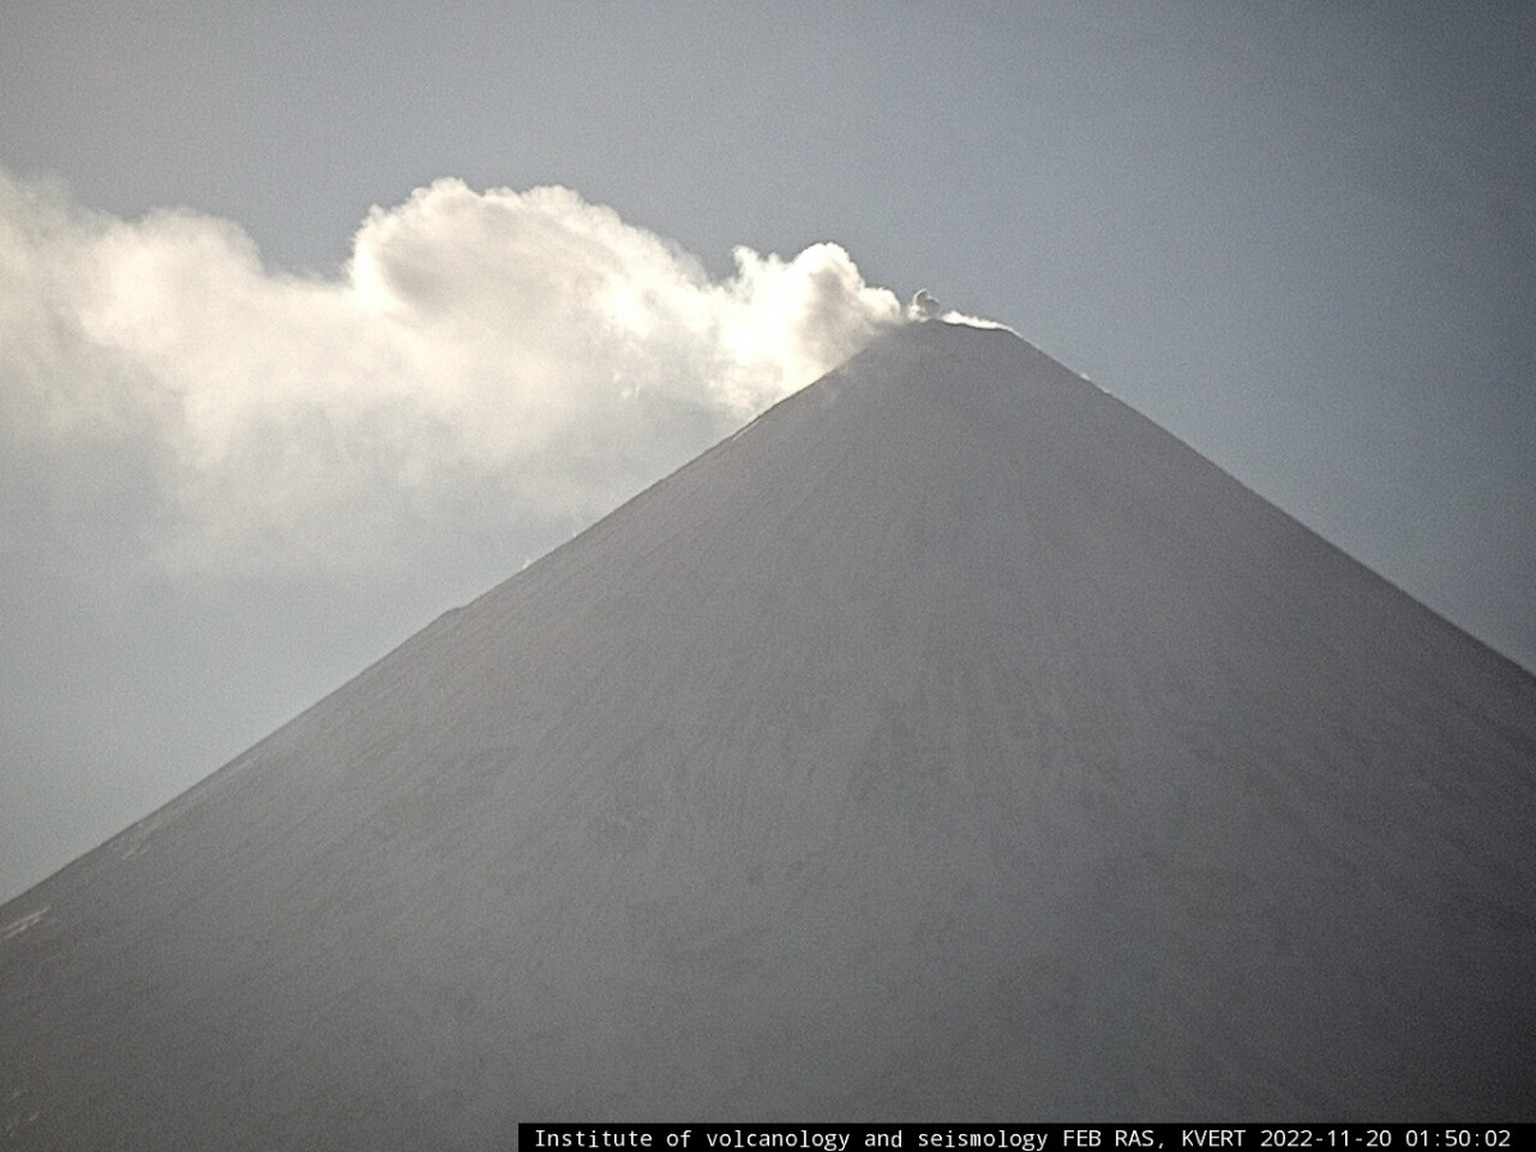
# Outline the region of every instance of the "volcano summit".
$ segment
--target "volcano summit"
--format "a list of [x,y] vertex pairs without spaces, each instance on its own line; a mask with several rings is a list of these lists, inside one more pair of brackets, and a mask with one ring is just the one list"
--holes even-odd
[[1174,438],[1009,333],[927,322],[898,329],[517,576],[440,620],[197,787],[0,910],[0,1105],[15,1147],[471,1149],[512,1141],[517,1120],[1536,1119],[1536,682],[1259,498]]

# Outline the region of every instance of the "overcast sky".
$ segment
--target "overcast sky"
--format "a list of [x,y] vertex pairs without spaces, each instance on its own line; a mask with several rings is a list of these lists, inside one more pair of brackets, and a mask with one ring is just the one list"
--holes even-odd
[[448,607],[476,594],[859,346],[920,287],[961,310],[998,319],[1160,423],[1355,556],[1526,667],[1536,667],[1536,69],[1536,5],[1400,3],[601,4],[53,2],[0,7],[0,899],[19,891],[223,763]]

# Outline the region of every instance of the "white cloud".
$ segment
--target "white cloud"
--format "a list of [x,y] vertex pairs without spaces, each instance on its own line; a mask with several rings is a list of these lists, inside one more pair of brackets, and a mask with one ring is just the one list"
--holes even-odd
[[911,320],[917,322],[927,322],[937,317],[942,310],[942,304],[924,288],[918,291],[914,296],[907,309],[907,317]]
[[946,323],[972,327],[982,329],[1007,331],[1015,335],[1019,334],[1014,328],[1001,322],[959,312],[955,310],[947,310],[938,315],[939,320]]
[[739,248],[734,276],[714,281],[692,256],[562,187],[475,192],[456,179],[439,180],[396,207],[372,209],[356,235],[351,263],[334,279],[267,272],[252,241],[234,224],[187,211],[160,211],[130,222],[82,209],[59,189],[0,174],[0,441],[4,546],[93,546],[152,571],[182,573],[343,571],[401,562],[497,515],[509,524],[578,523],[591,518],[861,348],[880,328],[903,321],[893,294],[866,285],[845,250],[817,244],[788,261]]
[[1018,335],[1016,331],[1003,323],[947,309],[930,293],[926,289],[917,291],[907,308],[905,315],[909,321],[921,323],[937,320],[945,323],[987,329],[1003,330]]

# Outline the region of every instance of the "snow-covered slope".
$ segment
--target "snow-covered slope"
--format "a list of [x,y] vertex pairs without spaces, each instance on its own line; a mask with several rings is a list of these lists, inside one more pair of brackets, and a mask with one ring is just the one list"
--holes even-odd
[[0,910],[0,1110],[15,1146],[461,1148],[501,1146],[519,1119],[1536,1118],[1536,681],[1350,560],[1150,423],[1010,334],[928,323],[896,331],[526,571],[435,624],[182,798]]

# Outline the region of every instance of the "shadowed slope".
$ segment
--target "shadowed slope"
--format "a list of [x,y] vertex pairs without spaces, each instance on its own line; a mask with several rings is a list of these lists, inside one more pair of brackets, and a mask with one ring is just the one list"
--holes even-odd
[[517,1119],[931,1119],[1536,1117],[1536,682],[1308,532],[1156,427],[1010,335],[931,324],[898,330],[517,577],[442,619],[184,797],[4,908],[0,924],[0,1103],[17,1146],[475,1148],[509,1138]]

